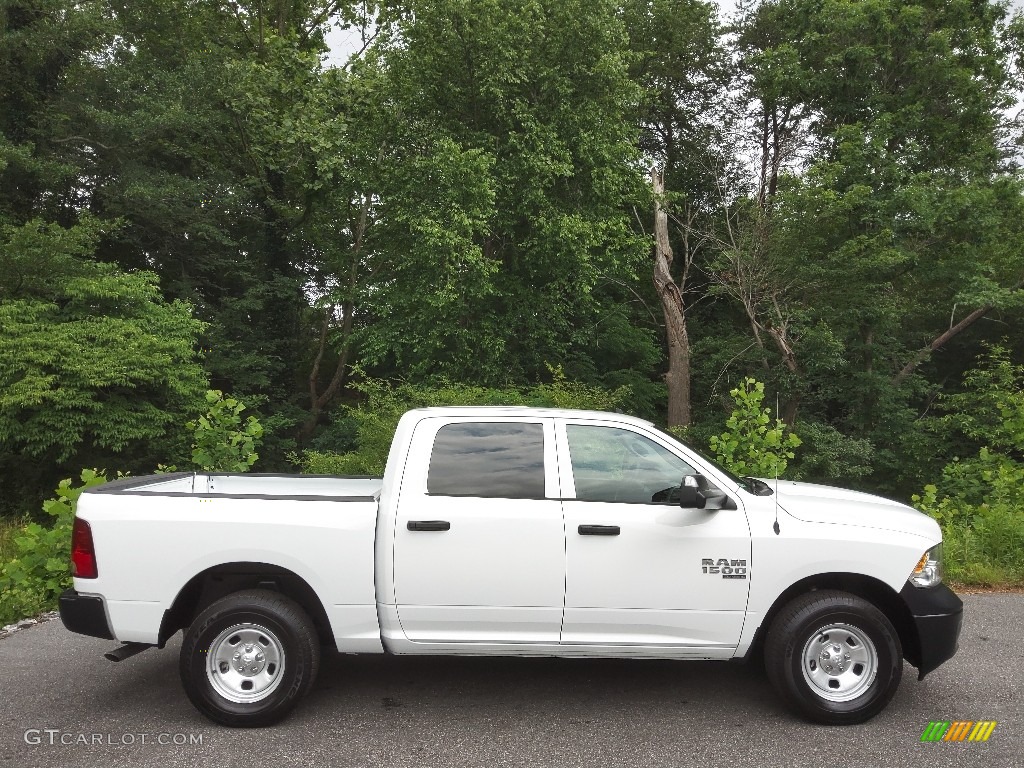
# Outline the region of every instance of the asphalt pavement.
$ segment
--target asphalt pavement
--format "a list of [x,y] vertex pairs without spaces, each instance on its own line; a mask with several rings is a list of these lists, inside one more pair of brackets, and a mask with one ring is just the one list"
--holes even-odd
[[[177,674],[178,640],[115,665],[101,656],[116,643],[71,634],[57,621],[44,622],[0,639],[0,767],[45,766],[201,766],[267,768],[281,766],[641,766],[883,768],[910,766],[1024,766],[1024,594],[965,595],[965,622],[958,655],[919,683],[914,669],[907,664],[901,688],[888,708],[869,723],[848,727],[808,725],[783,707],[759,667],[722,662],[459,658],[326,655],[316,689],[285,722],[267,730],[236,730],[213,725],[194,710],[183,694]],[[929,721],[980,721],[998,721],[988,742],[920,742]]]

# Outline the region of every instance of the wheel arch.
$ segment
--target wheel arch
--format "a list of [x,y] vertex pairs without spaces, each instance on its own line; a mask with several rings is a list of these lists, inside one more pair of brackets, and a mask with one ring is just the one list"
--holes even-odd
[[266,589],[278,592],[292,599],[305,611],[312,621],[322,645],[329,645],[335,641],[327,613],[317,593],[302,577],[283,567],[261,562],[234,562],[214,566],[197,573],[180,589],[170,607],[164,612],[158,636],[158,646],[162,648],[177,631],[188,628],[197,615],[215,601],[229,594],[248,589]]
[[812,591],[826,589],[840,590],[865,599],[885,614],[896,630],[902,646],[904,658],[918,668],[921,658],[920,643],[916,627],[909,609],[896,591],[887,584],[868,575],[853,573],[829,573],[809,576],[794,583],[779,595],[765,614],[750,646],[742,660],[761,657],[763,651],[765,635],[778,613],[792,600],[799,595]]

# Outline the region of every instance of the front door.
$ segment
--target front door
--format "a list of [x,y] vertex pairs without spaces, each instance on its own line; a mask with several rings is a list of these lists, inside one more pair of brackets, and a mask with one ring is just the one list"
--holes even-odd
[[409,456],[425,458],[407,463],[401,486],[394,550],[396,603],[402,629],[409,641],[439,643],[558,643],[562,615],[564,587],[565,534],[559,495],[553,420],[539,418],[531,421],[495,418],[486,420],[450,418],[423,419],[416,428]]
[[739,641],[746,607],[751,546],[744,509],[718,510],[682,509],[670,498],[685,476],[697,473],[674,444],[653,431],[645,432],[634,426],[582,421],[558,422],[559,452],[565,481],[563,507],[566,529],[566,600],[561,643],[567,645],[632,646],[637,653],[666,651],[701,657],[728,657]]

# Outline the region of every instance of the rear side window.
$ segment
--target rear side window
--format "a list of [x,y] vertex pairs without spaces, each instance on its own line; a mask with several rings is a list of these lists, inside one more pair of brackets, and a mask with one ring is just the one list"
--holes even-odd
[[545,489],[543,425],[527,423],[458,423],[443,426],[435,436],[427,478],[427,492],[434,495],[468,496],[498,498],[545,498]]

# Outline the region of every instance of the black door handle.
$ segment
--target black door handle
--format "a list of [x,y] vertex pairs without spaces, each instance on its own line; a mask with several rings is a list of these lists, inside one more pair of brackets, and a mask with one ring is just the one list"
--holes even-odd
[[583,535],[614,536],[620,535],[620,527],[612,525],[579,525],[578,530],[578,534]]
[[446,521],[409,521],[406,528],[411,531],[446,531],[450,530],[451,526],[450,522]]

